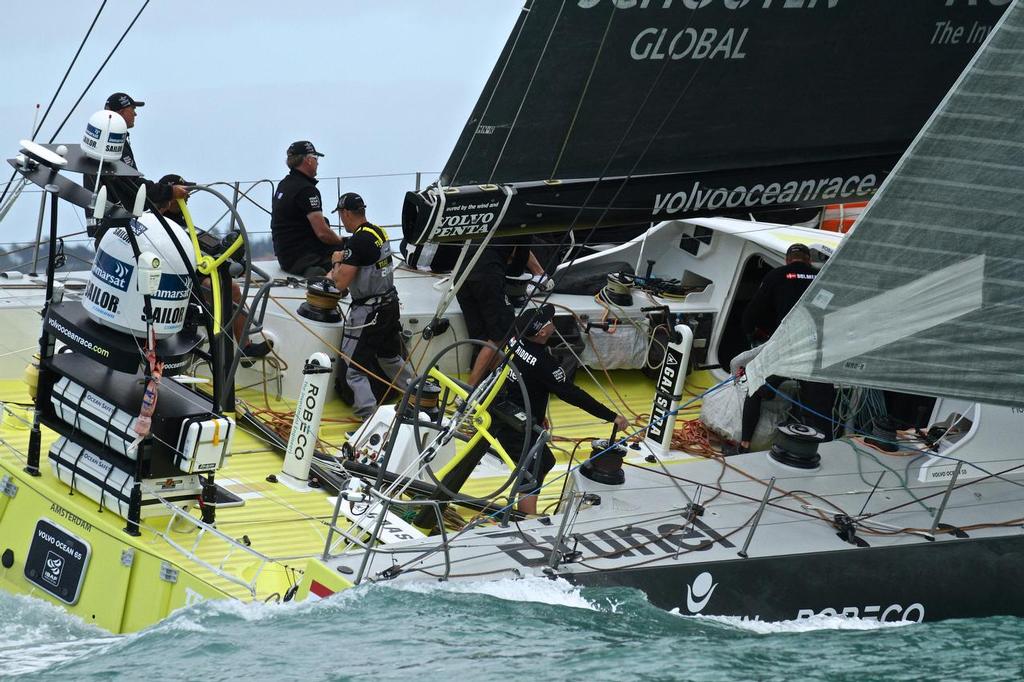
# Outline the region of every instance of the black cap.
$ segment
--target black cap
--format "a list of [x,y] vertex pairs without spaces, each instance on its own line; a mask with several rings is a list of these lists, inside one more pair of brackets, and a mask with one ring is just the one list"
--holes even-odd
[[185,180],[180,174],[167,174],[159,179],[158,184],[180,185],[185,186],[189,186],[195,184]]
[[809,259],[811,254],[808,246],[801,243],[794,243],[786,250],[786,257],[797,256],[801,256]]
[[339,198],[335,212],[339,212],[342,210],[363,211],[367,206],[361,196],[353,192],[343,193]]
[[287,150],[287,154],[290,156],[302,154],[309,155],[320,157],[326,156],[316,150],[312,142],[303,140],[302,140],[291,143]]
[[553,304],[546,303],[537,308],[529,309],[524,311],[517,317],[515,325],[517,331],[524,337],[529,337],[537,335],[545,325],[552,321],[555,314],[555,310]]
[[141,101],[137,101],[127,94],[122,92],[118,92],[109,96],[106,101],[105,108],[112,111],[118,111],[125,108],[133,106],[138,107],[142,107],[145,103]]

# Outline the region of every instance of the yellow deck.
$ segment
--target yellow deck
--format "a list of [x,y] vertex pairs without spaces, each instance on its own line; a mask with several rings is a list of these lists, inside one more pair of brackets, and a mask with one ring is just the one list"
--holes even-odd
[[[333,508],[325,492],[298,492],[280,483],[269,483],[266,476],[281,472],[282,454],[247,430],[237,430],[230,459],[216,476],[219,483],[247,500],[243,507],[218,509],[216,530],[238,540],[247,539],[252,549],[273,560],[262,567],[253,595],[248,589],[186,557],[167,540],[191,549],[199,529],[182,521],[169,530],[167,517],[144,520],[141,537],[133,538],[123,531],[125,520],[108,511],[100,512],[97,503],[53,478],[46,454],[56,435],[44,429],[41,465],[42,475],[33,479],[23,471],[31,414],[26,388],[20,381],[0,380],[0,399],[5,405],[0,432],[0,476],[8,474],[18,489],[14,498],[0,494],[0,552],[11,548],[15,560],[10,568],[0,567],[0,584],[8,591],[32,594],[60,603],[24,579],[24,561],[37,520],[47,518],[91,545],[93,551],[79,602],[66,609],[113,632],[134,631],[158,621],[177,608],[201,599],[230,597],[246,600],[272,600],[298,581],[308,559],[322,553]],[[612,372],[609,377],[599,377],[604,386],[615,385],[606,395],[581,372],[577,384],[631,419],[649,413],[653,383],[637,372]],[[556,399],[548,409],[556,438],[552,445],[559,463],[549,480],[566,470],[575,440],[609,436],[611,427]],[[263,560],[235,548],[208,532],[196,546],[196,558],[244,581],[251,580]],[[321,437],[327,444],[340,445],[352,425],[350,409],[334,399],[325,410]],[[265,399],[262,391],[246,390],[239,397],[254,408],[288,412],[290,403]],[[544,489],[539,509],[552,508],[562,490],[560,480]],[[499,479],[471,482],[463,492],[473,494],[498,487]],[[704,373],[692,376],[688,392],[699,392],[711,378]],[[164,563],[179,570],[175,583],[159,577]],[[136,552],[129,566],[122,559],[126,548]],[[699,406],[694,404],[681,418],[693,418]],[[587,457],[589,444],[582,445],[578,454]]]

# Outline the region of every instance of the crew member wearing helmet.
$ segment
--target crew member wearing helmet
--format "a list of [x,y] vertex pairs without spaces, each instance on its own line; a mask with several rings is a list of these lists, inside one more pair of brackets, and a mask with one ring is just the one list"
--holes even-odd
[[344,330],[341,350],[347,361],[344,379],[353,394],[353,409],[356,416],[365,419],[373,413],[377,404],[366,369],[374,360],[390,378],[399,391],[404,390],[414,375],[403,357],[403,344],[398,295],[393,282],[394,261],[387,232],[366,219],[365,202],[358,194],[350,192],[340,196],[336,210],[344,227],[351,235],[347,240],[345,249],[333,255],[331,277],[338,288],[351,293],[351,303]]
[[[525,410],[522,393],[512,382],[516,380],[516,373],[521,374],[529,401],[531,423],[524,425],[530,435],[528,449],[533,447],[538,437],[538,427],[548,428],[546,416],[549,399],[551,394],[599,419],[614,423],[618,430],[628,429],[629,423],[625,416],[616,413],[570,381],[564,370],[546,347],[555,330],[553,305],[546,303],[539,307],[527,309],[514,320],[517,337],[510,341],[510,355],[512,366],[507,386],[507,399],[520,409]],[[537,492],[542,487],[545,477],[555,464],[555,459],[548,446],[544,445],[539,454],[541,462],[526,462],[526,471],[530,473],[524,484],[525,490],[532,493],[520,498],[518,510],[527,514],[537,514]],[[482,440],[442,481],[448,490],[458,491],[488,447],[487,441]],[[495,419],[492,423],[492,433],[510,457],[517,460],[523,450],[524,436],[522,432]],[[427,520],[422,514],[419,520]]]
[[317,180],[318,160],[325,155],[316,150],[311,142],[302,140],[292,143],[287,150],[286,163],[290,173],[278,184],[272,200],[271,230],[275,254],[282,269],[286,272],[307,278],[326,276],[332,268],[332,254],[344,247],[344,240],[332,230],[324,215],[321,195],[316,186]]
[[[141,185],[145,184],[147,197],[158,207],[171,200],[187,197],[187,190],[184,186],[166,183],[162,181],[155,183],[140,177],[104,177],[102,182],[108,189],[110,200],[129,210],[134,204],[136,193]],[[105,104],[105,109],[118,114],[124,121],[129,130],[133,128],[137,115],[137,109],[143,107],[145,103],[134,99],[125,93],[117,92],[108,97]],[[121,160],[132,168],[138,170],[137,163],[131,146],[129,132],[125,138]],[[91,191],[95,188],[96,176],[84,175],[85,187]],[[102,235],[89,235],[97,237],[97,242]],[[87,216],[91,216],[91,211],[87,209]]]
[[[251,366],[255,360],[269,354],[273,347],[273,343],[268,338],[254,343],[250,338],[243,349],[241,362],[242,366]],[[171,199],[158,206],[159,213],[180,227],[187,228],[181,209],[176,199]],[[236,314],[232,325],[233,337],[236,344],[241,341],[247,320],[247,314],[243,307]],[[186,187],[194,184],[187,181],[179,174],[169,174],[162,177],[159,182],[163,184]],[[236,307],[242,306],[240,286],[232,280],[231,285],[232,301]],[[207,306],[212,306],[212,295],[211,282],[209,278],[204,278],[202,284]],[[202,233],[197,226],[197,232]]]

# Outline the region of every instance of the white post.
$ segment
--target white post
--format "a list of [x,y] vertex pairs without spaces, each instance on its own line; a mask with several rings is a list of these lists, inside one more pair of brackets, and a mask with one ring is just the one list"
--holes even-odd
[[331,361],[328,355],[322,352],[315,352],[307,360],[303,371],[304,379],[300,392],[282,470],[284,474],[300,482],[305,483],[308,479],[323,410],[327,397],[327,391],[331,370]]
[[688,325],[679,324],[674,327],[672,338],[668,345],[662,367],[656,384],[650,424],[645,437],[645,442],[655,454],[664,455],[669,452],[676,419],[676,411],[682,398],[693,341],[693,331]]

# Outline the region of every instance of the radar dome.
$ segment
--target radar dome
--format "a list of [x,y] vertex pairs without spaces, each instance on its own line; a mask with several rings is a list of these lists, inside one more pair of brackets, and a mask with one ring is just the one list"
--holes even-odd
[[[146,213],[126,226],[107,230],[99,245],[83,299],[83,306],[91,318],[102,325],[141,338],[146,338],[147,328],[143,316],[144,298],[139,289],[140,269],[132,250],[127,231],[131,229],[134,233],[141,253],[150,252],[159,257],[160,265],[159,287],[150,297],[155,320],[154,328],[157,338],[165,338],[182,331],[192,285],[188,267],[195,268],[195,256],[186,231],[169,222],[174,237],[169,236],[154,214]],[[177,241],[188,260],[188,266],[182,259],[172,239]]]
[[89,157],[103,161],[120,160],[127,137],[127,125],[123,118],[116,112],[103,110],[95,113],[90,117],[80,146],[83,152]]

